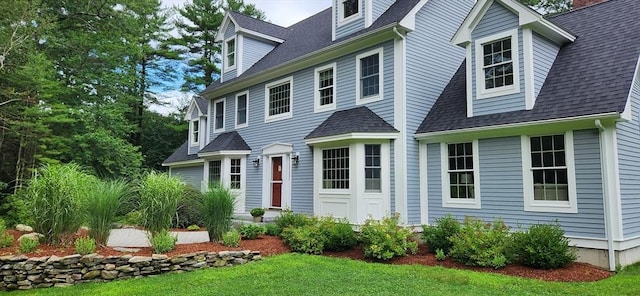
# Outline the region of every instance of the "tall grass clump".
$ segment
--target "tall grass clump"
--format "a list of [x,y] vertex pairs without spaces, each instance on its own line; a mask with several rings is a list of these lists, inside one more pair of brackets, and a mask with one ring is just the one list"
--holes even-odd
[[183,195],[184,187],[178,178],[171,177],[164,173],[158,173],[153,171],[145,175],[138,186],[138,208],[141,214],[143,226],[150,232],[152,236],[165,230],[170,229],[172,222],[177,210],[178,203]]
[[222,186],[219,184],[215,184],[210,187],[209,191],[204,194],[203,193],[202,214],[204,225],[208,231],[211,242],[216,242],[221,240],[224,233],[228,232],[231,228],[231,222],[234,209],[235,200],[235,196],[231,190]]
[[83,202],[95,184],[96,178],[87,174],[76,164],[64,164],[62,165],[50,165],[40,168],[32,179],[28,191],[28,204],[31,210],[34,223],[34,230],[44,235],[45,241],[56,244],[65,243],[81,224],[83,217]]
[[112,181],[101,181],[96,183],[92,193],[86,200],[87,221],[89,228],[89,234],[95,241],[99,245],[105,245],[109,236],[112,225],[116,220],[118,212],[120,206],[128,196],[128,182],[121,180],[116,180]]

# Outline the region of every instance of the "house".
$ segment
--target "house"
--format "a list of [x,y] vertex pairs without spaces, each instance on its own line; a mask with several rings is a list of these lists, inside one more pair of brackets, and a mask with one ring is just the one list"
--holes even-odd
[[614,269],[640,260],[640,70],[640,1],[628,0],[574,0],[574,11],[547,18],[515,0],[444,1],[440,0],[333,0],[333,6],[286,29],[229,11],[216,39],[223,44],[223,70],[220,78],[192,102],[186,117],[191,122],[189,140],[165,161],[171,173],[205,191],[209,182],[220,180],[238,192],[240,202],[235,211],[242,213],[254,207],[291,210],[322,216],[345,217],[357,225],[369,217],[379,218],[396,211],[406,225],[428,224],[449,213],[461,219],[468,215],[490,220],[500,217],[513,228],[558,220],[571,242],[579,248],[580,260]]

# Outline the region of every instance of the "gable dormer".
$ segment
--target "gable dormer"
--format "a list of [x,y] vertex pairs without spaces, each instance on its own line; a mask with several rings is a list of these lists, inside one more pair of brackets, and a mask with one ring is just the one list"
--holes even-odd
[[225,15],[220,29],[216,35],[215,41],[221,43],[222,53],[221,83],[239,76],[272,50],[279,44],[283,43],[288,32],[288,29],[232,11],[228,11]]
[[479,0],[452,39],[453,43],[466,48],[467,52],[466,74],[467,78],[467,117],[521,110],[528,110],[534,108],[536,98],[562,45],[574,41],[576,37],[554,24],[530,8],[518,1],[510,0]]
[[188,155],[196,154],[196,153],[205,146],[206,136],[207,117],[208,107],[208,101],[195,95],[192,99],[184,119],[189,122],[189,131],[187,143],[188,143]]
[[333,10],[332,16],[333,26],[333,40],[339,39],[359,31],[368,27],[384,13],[396,0],[332,0]]

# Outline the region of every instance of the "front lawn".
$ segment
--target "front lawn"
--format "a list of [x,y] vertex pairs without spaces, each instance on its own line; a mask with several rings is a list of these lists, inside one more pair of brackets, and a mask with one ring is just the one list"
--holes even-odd
[[11,292],[20,295],[200,295],[415,295],[419,294],[432,295],[631,295],[640,295],[640,263],[630,267],[611,278],[597,282],[587,283],[554,283],[500,275],[437,267],[429,267],[414,265],[395,265],[368,263],[354,260],[295,254],[285,254],[266,258],[263,261],[230,268],[209,269],[187,273],[165,275],[149,278],[92,284],[82,284],[67,288],[54,288]]

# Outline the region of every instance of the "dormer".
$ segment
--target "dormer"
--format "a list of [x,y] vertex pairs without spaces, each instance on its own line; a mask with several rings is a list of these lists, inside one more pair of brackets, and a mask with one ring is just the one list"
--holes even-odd
[[192,99],[184,119],[189,122],[188,147],[188,154],[190,155],[195,154],[205,146],[207,121],[208,103],[205,99],[195,96]]
[[576,37],[548,20],[532,9],[516,0],[478,0],[475,5],[452,39],[452,43],[465,48],[467,53],[466,63],[467,117],[521,110],[534,109],[536,98],[559,51],[563,45],[574,41]]
[[394,3],[396,0],[333,0],[333,11],[332,15],[333,27],[333,40],[339,39],[361,30],[367,28]]
[[228,11],[225,15],[221,27],[215,37],[215,41],[221,43],[222,53],[222,61],[221,82],[235,78],[243,73],[272,50],[279,44],[283,43],[288,33],[288,29],[232,11]]

